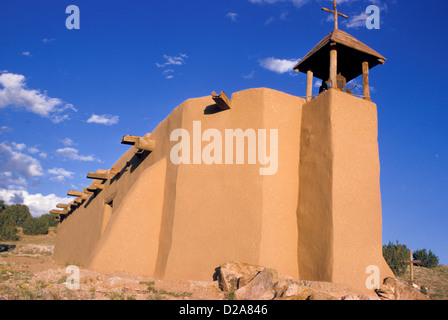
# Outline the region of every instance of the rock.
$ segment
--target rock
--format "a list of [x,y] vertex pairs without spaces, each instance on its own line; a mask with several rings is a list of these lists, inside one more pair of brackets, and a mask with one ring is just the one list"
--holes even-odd
[[235,300],[272,300],[275,296],[276,293],[274,287],[278,281],[277,279],[278,275],[276,270],[268,268],[263,269],[265,270],[259,272],[248,284],[242,287],[235,291]]
[[233,292],[238,289],[238,286],[239,280],[242,276],[242,275],[234,271],[222,268],[220,269],[219,278],[219,283],[222,290],[226,292]]
[[226,292],[233,292],[249,283],[258,273],[264,269],[264,267],[238,262],[229,262],[221,265],[217,270],[217,276],[219,283],[221,289]]
[[399,280],[395,278],[386,278],[383,283],[382,288],[376,290],[377,294],[381,300],[430,300],[429,297],[421,293],[420,290],[405,282]]
[[337,300],[337,298],[329,294],[324,292],[318,292],[320,291],[313,293],[305,300]]
[[299,294],[303,289],[304,288],[300,288],[297,284],[293,283],[294,284],[289,285],[286,291],[285,291],[283,296],[288,297],[294,296]]

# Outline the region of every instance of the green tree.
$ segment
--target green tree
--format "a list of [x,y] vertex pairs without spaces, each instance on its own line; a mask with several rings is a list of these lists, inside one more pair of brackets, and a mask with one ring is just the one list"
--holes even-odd
[[25,205],[18,204],[14,204],[14,205],[7,206],[4,211],[12,216],[15,222],[16,226],[21,227],[23,226],[23,224],[27,219],[32,217],[30,213],[29,208]]
[[426,249],[422,249],[424,250],[416,250],[413,254],[414,261],[415,260],[421,260],[423,264],[424,267],[429,268],[434,268],[438,266],[439,262],[439,258],[430,250],[429,249],[429,254]]
[[403,275],[407,268],[406,264],[402,263],[403,260],[409,260],[410,250],[404,245],[397,242],[395,244],[389,241],[388,245],[383,245],[383,255],[386,261],[393,272],[397,276]]
[[6,207],[6,206],[3,200],[0,200],[0,212],[4,210]]
[[33,218],[28,218],[23,224],[23,233],[27,235],[43,235],[48,234],[48,224],[46,220],[44,219],[39,218],[35,218],[31,217]]
[[15,222],[13,216],[1,209],[0,214],[0,240],[5,241],[16,241],[20,238],[17,235],[17,230]]
[[58,214],[46,214],[40,217],[40,218],[46,221],[49,228],[50,227],[56,227],[58,225],[58,221],[57,223],[56,219],[58,216]]

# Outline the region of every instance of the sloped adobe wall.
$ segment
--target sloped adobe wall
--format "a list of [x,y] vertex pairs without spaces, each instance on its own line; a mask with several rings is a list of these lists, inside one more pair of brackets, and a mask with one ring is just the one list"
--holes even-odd
[[[345,284],[366,292],[367,268],[376,265],[380,271],[380,280],[392,275],[382,256],[382,233],[376,105],[332,89],[305,104],[302,99],[274,90],[261,88],[242,91],[232,95],[231,110],[218,110],[211,96],[188,100],[175,109],[150,135],[157,145],[152,153],[137,154],[134,146],[113,166],[121,173],[107,182],[104,190],[69,216],[59,227],[54,257],[60,264],[75,263],[95,270],[128,272],[168,279],[210,280],[216,267],[228,261],[237,261],[274,268],[297,279],[335,282]],[[244,156],[238,164],[237,138],[227,136],[228,130],[238,130],[245,136],[243,152]],[[188,148],[182,148],[183,163],[177,165],[171,156],[181,142],[187,142]],[[172,138],[172,133],[180,129],[183,133]]]
[[[298,172],[302,99],[276,91],[262,88],[246,90],[232,95],[232,109],[220,112],[214,108],[214,101],[209,97],[188,100],[178,107],[154,131],[150,137],[156,141],[156,149],[142,160],[135,156],[133,147],[114,167],[122,171],[118,178],[107,183],[107,187],[87,205],[77,210],[60,225],[55,251],[55,259],[62,263],[78,263],[97,270],[134,272],[164,278],[180,278],[210,281],[214,268],[226,261],[233,260],[272,266],[285,273],[298,278],[297,253],[297,223],[296,214],[299,182]],[[199,136],[209,128],[221,132],[223,152],[223,164],[205,164],[201,158],[199,164],[193,164],[194,135],[200,123]],[[249,138],[245,140],[246,147],[244,163],[237,164],[236,139],[233,148],[233,164],[225,164],[225,141],[226,129],[241,129],[245,132],[255,132],[255,163],[249,163]],[[178,141],[170,141],[170,134],[180,127],[191,134],[191,164],[174,165],[170,158],[171,152]],[[277,132],[276,159],[263,164],[259,155],[260,130],[265,130],[267,150],[266,155],[270,156],[271,132]],[[262,175],[260,170],[267,170],[271,164],[274,175]],[[205,148],[210,142],[199,141],[200,148]],[[107,206],[113,199],[112,211]]]

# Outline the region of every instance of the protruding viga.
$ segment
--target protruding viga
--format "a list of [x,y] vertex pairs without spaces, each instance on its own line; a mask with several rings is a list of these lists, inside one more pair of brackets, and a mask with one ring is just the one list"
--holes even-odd
[[231,101],[226,94],[225,94],[223,90],[219,95],[215,92],[213,90],[212,94],[212,98],[215,102],[218,107],[222,110],[227,110],[231,108]]
[[72,196],[81,198],[85,200],[89,198],[89,195],[84,192],[76,191],[70,190],[72,191],[68,191],[67,194],[68,196]]
[[147,134],[145,137],[141,137],[137,136],[129,135],[124,136],[121,141],[122,144],[130,145],[134,145],[136,148],[141,150],[153,152],[155,148],[156,144],[155,140],[151,139],[151,135]]

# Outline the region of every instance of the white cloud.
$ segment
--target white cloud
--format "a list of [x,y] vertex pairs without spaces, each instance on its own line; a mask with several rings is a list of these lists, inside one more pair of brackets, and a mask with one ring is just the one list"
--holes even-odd
[[255,74],[255,71],[251,71],[250,73],[242,76],[244,79],[250,79],[254,78]]
[[[1,142],[0,145],[0,188],[3,188],[11,184],[26,184],[26,180],[41,176],[43,175],[43,170],[39,161],[32,157],[15,150],[5,142]],[[16,182],[20,180],[20,183]]]
[[42,93],[37,90],[31,90],[26,87],[25,77],[23,75],[10,73],[2,73],[0,76],[0,108],[11,106],[15,106],[37,114],[43,117],[50,118],[53,122],[58,123],[69,118],[68,114],[61,114],[68,110],[76,111],[73,105],[64,103],[63,101],[57,98],[52,98],[47,95],[46,92]]
[[365,27],[366,25],[366,20],[369,16],[370,15],[364,12],[360,14],[349,18],[349,21],[346,22],[345,25],[347,28],[354,28]]
[[39,155],[39,157],[43,158],[41,159],[46,159],[47,158],[47,154],[45,152],[41,152]]
[[66,178],[71,179],[73,178],[74,173],[66,170],[62,168],[52,168],[54,169],[49,169],[48,172],[54,176],[49,179],[53,181],[61,182],[65,181]]
[[162,64],[156,63],[156,66],[161,68],[165,67],[169,65],[175,65],[179,66],[184,64],[186,63],[185,60],[189,57],[185,54],[179,54],[179,56],[172,56],[164,55],[164,60],[165,58],[166,62]]
[[164,60],[165,58],[166,62],[161,64],[156,62],[156,66],[160,68],[164,68],[169,66],[170,68],[163,71],[162,75],[167,79],[173,79],[174,77],[174,71],[176,71],[172,68],[175,66],[180,66],[185,64],[188,57],[186,54],[180,54],[177,56],[172,56],[164,55]]
[[90,118],[87,121],[87,123],[93,123],[107,125],[113,125],[118,123],[119,121],[119,116],[115,116],[104,114],[106,115],[100,115],[92,114]]
[[32,154],[36,154],[39,153],[39,149],[35,147],[29,147],[28,150],[28,152]]
[[259,61],[260,66],[268,70],[281,74],[289,72],[293,72],[293,67],[297,64],[299,60],[297,59],[279,59],[272,57],[268,57],[270,58],[265,58]]
[[46,44],[52,42],[56,40],[53,38],[45,38],[41,40],[43,41],[42,42]]
[[65,158],[71,160],[90,162],[95,161],[95,157],[92,155],[85,156],[79,155],[79,151],[74,148],[69,147],[65,148],[62,148],[57,150],[56,152]]
[[11,131],[11,129],[9,127],[5,126],[1,126],[0,129],[0,134],[5,133]]
[[163,75],[164,75],[166,79],[170,79],[174,78],[174,74],[173,76],[174,70],[172,69],[166,69],[168,70],[164,70]]
[[65,138],[65,139],[58,140],[64,145],[67,146],[71,146],[75,145],[75,144],[73,140],[69,138]]
[[26,144],[13,142],[11,143],[13,147],[13,148],[19,151],[21,151],[25,149],[26,148]]
[[25,51],[21,53],[23,54],[21,55],[31,57],[32,56],[30,52],[29,51]]
[[296,7],[300,7],[304,4],[308,2],[310,0],[249,0],[249,2],[257,4],[264,4],[262,3],[272,4],[282,2],[290,2],[296,6]]
[[238,20],[237,19],[238,14],[233,12],[230,12],[226,14],[226,18],[228,18],[232,21],[234,22]]
[[23,177],[19,175],[12,172],[6,171],[4,172],[0,172],[0,188],[2,188],[9,187],[13,185],[18,186],[26,186],[27,184],[27,180]]
[[65,198],[59,197],[54,194],[47,195],[37,194],[31,194],[24,190],[18,189],[0,189],[0,199],[4,200],[6,204],[10,205],[15,204],[23,204],[28,206],[33,217],[38,217],[43,215],[49,213],[50,210],[55,209],[57,204],[62,203],[69,203],[73,200],[67,197]]

